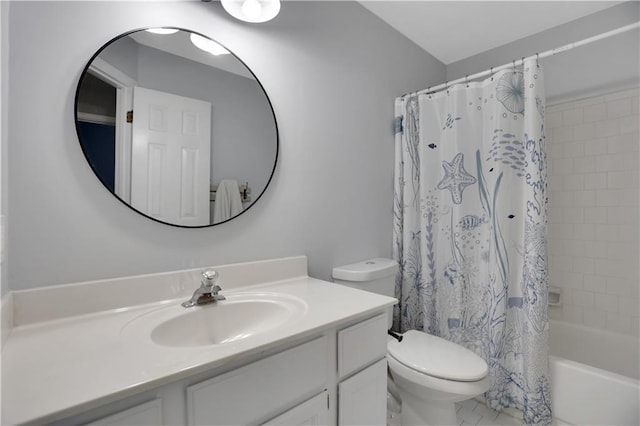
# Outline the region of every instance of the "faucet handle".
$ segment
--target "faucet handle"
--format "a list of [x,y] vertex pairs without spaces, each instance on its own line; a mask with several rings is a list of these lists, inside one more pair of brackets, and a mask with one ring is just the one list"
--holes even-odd
[[216,270],[208,269],[202,272],[201,286],[205,287],[210,288],[217,286],[217,282],[219,278],[219,275]]

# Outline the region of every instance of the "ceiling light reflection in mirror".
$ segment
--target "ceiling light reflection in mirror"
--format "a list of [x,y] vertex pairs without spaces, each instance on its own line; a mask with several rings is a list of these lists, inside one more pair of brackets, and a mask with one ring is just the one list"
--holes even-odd
[[153,34],[166,35],[173,34],[179,31],[178,29],[174,28],[165,28],[159,27],[161,28],[152,28],[144,30],[146,31]]
[[230,54],[230,52],[220,45],[212,40],[195,33],[191,33],[190,38],[191,42],[198,48],[215,56]]

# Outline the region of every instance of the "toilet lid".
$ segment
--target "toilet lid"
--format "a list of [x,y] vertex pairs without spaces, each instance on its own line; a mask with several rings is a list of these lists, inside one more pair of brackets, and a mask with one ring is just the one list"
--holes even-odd
[[395,340],[388,342],[388,354],[404,365],[421,373],[437,378],[460,381],[477,381],[483,379],[488,373],[488,367],[485,361],[473,352],[459,345],[438,337],[414,330],[404,333],[402,343]]

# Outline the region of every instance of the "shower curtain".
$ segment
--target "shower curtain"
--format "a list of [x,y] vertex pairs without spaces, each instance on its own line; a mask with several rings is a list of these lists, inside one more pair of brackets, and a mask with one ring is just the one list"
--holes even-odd
[[396,282],[396,296],[399,302],[394,311],[394,328],[403,332],[409,329],[423,330],[462,345],[481,356],[489,365],[490,387],[484,396],[492,409],[512,407],[522,411],[526,424],[549,424],[551,420],[550,386],[548,369],[547,260],[545,235],[546,221],[546,165],[544,128],[544,96],[542,71],[534,59],[519,67],[498,72],[485,81],[457,85],[439,93],[408,95],[396,100],[396,144],[394,230],[394,257],[400,266]]

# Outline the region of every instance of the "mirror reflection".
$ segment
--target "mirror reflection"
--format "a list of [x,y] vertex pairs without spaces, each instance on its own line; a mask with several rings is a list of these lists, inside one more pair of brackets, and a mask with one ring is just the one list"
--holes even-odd
[[226,222],[247,210],[263,193],[271,179],[276,164],[278,149],[278,137],[275,117],[269,100],[260,83],[242,61],[212,40],[190,31],[164,28],[136,31],[116,38],[99,50],[90,61],[80,79],[76,95],[76,126],[81,146],[87,160],[99,179],[116,197],[136,211],[152,219],[175,226],[200,227]]

